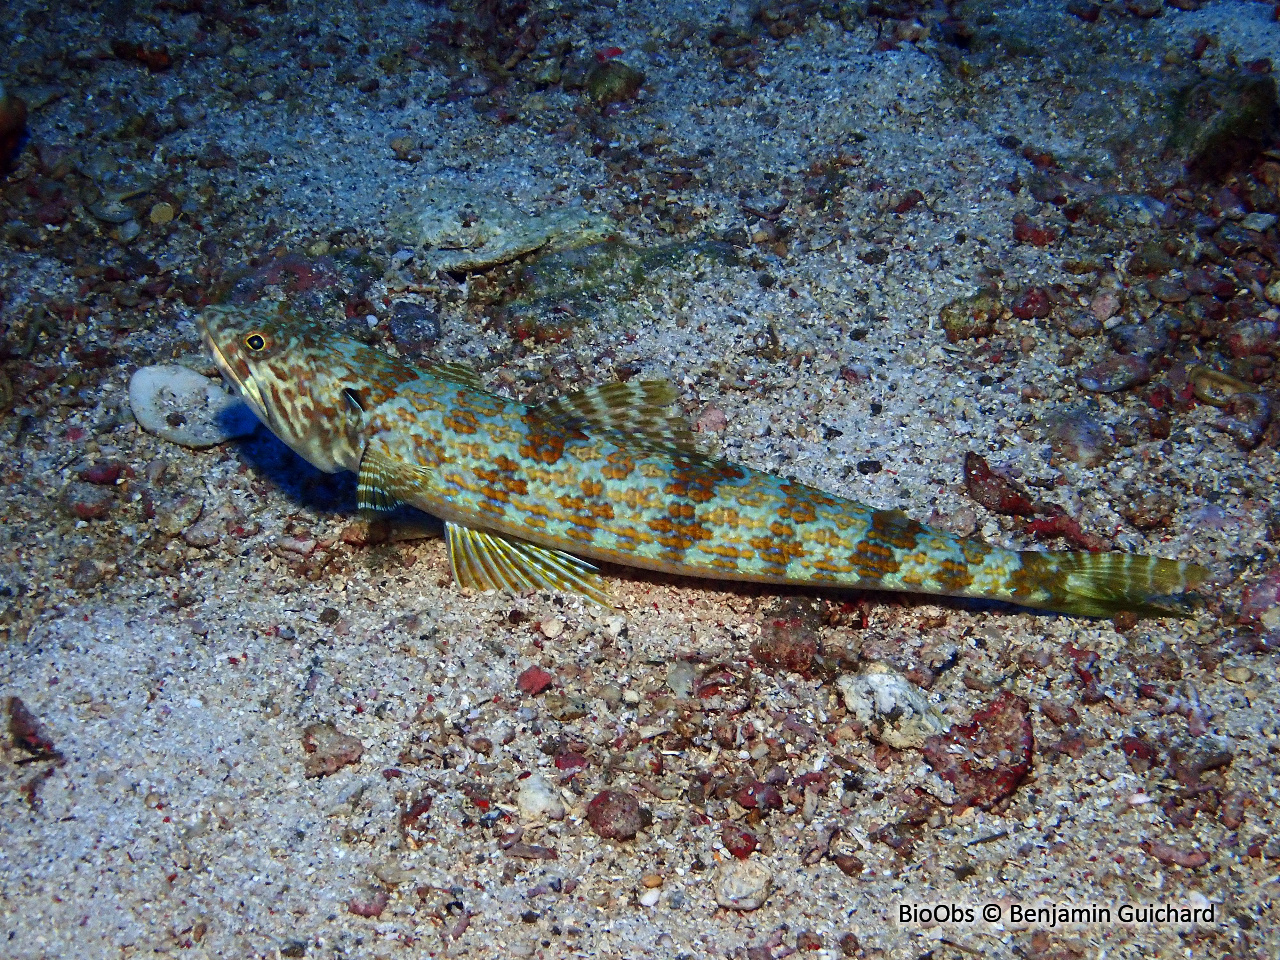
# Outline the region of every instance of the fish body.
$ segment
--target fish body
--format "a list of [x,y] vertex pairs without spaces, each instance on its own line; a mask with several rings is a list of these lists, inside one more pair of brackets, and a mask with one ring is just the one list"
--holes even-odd
[[676,391],[666,382],[606,383],[532,408],[485,390],[470,369],[453,363],[420,368],[317,325],[262,308],[209,307],[199,322],[204,341],[224,375],[277,436],[320,470],[357,472],[360,507],[385,511],[405,502],[446,521],[451,564],[460,584],[477,587],[570,589],[607,604],[604,582],[583,558],[691,576],[781,584],[790,583],[992,599],[1069,614],[1103,616],[1125,609],[1153,615],[1179,611],[1168,603],[1207,575],[1193,564],[1123,553],[1017,552],[928,527],[895,510],[881,510],[699,451],[686,422],[672,408]]

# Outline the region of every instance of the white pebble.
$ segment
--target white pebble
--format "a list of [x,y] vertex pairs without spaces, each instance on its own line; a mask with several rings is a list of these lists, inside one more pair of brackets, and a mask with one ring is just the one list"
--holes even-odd
[[523,818],[527,820],[538,820],[542,819],[559,820],[564,818],[566,810],[557,790],[549,780],[540,774],[535,773],[520,782],[516,798],[516,804]]
[[743,911],[755,910],[764,903],[772,889],[772,875],[770,870],[761,863],[734,859],[720,866],[716,884],[716,900],[721,907]]

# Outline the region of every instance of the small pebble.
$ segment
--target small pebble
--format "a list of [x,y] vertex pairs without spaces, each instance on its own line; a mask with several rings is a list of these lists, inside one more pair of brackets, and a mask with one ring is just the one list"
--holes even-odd
[[566,812],[565,807],[554,785],[545,777],[535,772],[520,782],[516,796],[516,804],[523,818],[527,820],[537,820],[541,819],[562,820]]
[[367,898],[352,898],[348,903],[349,912],[357,916],[368,918],[378,918],[389,903],[389,893],[385,890],[373,891]]
[[723,908],[750,912],[760,907],[771,893],[773,880],[771,871],[760,862],[735,859],[722,864],[718,871],[715,890],[717,903]]
[[82,520],[101,519],[109,513],[114,503],[114,495],[111,488],[80,481],[74,481],[67,486],[63,496],[63,503],[68,513],[74,517]]
[[1017,317],[1024,320],[1047,318],[1051,310],[1051,304],[1048,291],[1040,287],[1034,287],[1024,292],[1014,303],[1011,308],[1012,313]]
[[130,243],[140,235],[141,231],[141,227],[136,220],[130,219],[115,230],[113,234],[120,242],[126,244]]
[[167,202],[159,202],[152,206],[149,213],[149,219],[152,224],[157,225],[161,225],[169,223],[174,219],[175,211],[173,205]]
[[949,724],[924,693],[904,676],[885,664],[872,662],[862,673],[841,675],[835,683],[850,713],[870,728],[874,738],[897,749],[918,748],[929,738],[947,732]]
[[133,212],[126,204],[112,200],[104,200],[96,203],[89,204],[87,208],[90,214],[102,222],[118,225],[126,223],[133,218]]
[[422,353],[431,348],[441,338],[441,328],[439,316],[436,312],[423,305],[402,300],[393,306],[389,322],[389,329],[392,337],[400,348],[409,352]]
[[398,160],[411,163],[419,162],[423,157],[416,138],[401,136],[392,139],[389,145]]
[[1089,305],[1091,311],[1098,321],[1104,322],[1116,314],[1120,307],[1120,299],[1115,293],[1108,291],[1095,296]]
[[1143,243],[1131,257],[1127,265],[1128,272],[1133,275],[1160,275],[1168,273],[1177,267],[1177,261],[1166,251],[1162,242],[1156,241],[1148,241]]
[[482,96],[490,92],[493,86],[493,82],[483,75],[474,75],[463,79],[457,85],[458,92],[465,96]]
[[940,310],[939,317],[946,337],[950,343],[990,336],[994,331],[1001,304],[990,290],[983,290],[975,294],[951,301]]
[[203,499],[187,493],[177,493],[152,499],[150,503],[150,511],[154,516],[155,525],[160,532],[170,536],[177,536],[199,519],[204,509]]
[[1239,224],[1246,229],[1257,232],[1262,232],[1269,229],[1277,223],[1277,215],[1263,212],[1252,212],[1240,219]]
[[543,621],[540,625],[540,629],[544,636],[550,639],[555,639],[562,635],[565,629],[565,621],[560,618],[554,618]]
[[79,479],[93,484],[105,486],[114,486],[122,475],[133,476],[133,471],[120,461],[105,461],[92,464],[79,471]]
[[1182,303],[1188,300],[1191,293],[1181,281],[1160,278],[1151,282],[1149,289],[1152,295],[1162,302],[1167,303]]
[[645,890],[639,899],[640,904],[647,907],[651,907],[655,906],[659,903],[661,894],[660,890],[656,889]]
[[1213,426],[1233,436],[1243,449],[1252,450],[1261,442],[1265,431],[1272,418],[1272,406],[1266,395],[1259,393],[1240,393],[1231,397],[1226,405],[1227,415],[1215,421]]
[[738,823],[726,821],[721,831],[721,841],[727,851],[736,858],[745,860],[759,847],[759,839],[754,832]]
[[375,877],[386,886],[393,888],[405,882],[412,876],[395,857],[390,857],[374,866],[372,871]]
[[697,676],[697,669],[693,663],[683,659],[675,661],[668,665],[666,681],[668,687],[677,698],[686,699],[692,697]]
[[602,838],[613,840],[632,840],[644,825],[643,813],[636,798],[629,793],[623,791],[605,790],[596,795],[587,806],[587,819],[593,831]]
[[100,583],[103,578],[103,571],[101,566],[93,560],[87,558],[80,561],[72,571],[68,579],[73,589],[80,590],[88,590]]
[[1236,665],[1222,668],[1222,675],[1228,680],[1234,683],[1243,683],[1247,682],[1252,678],[1253,674],[1249,667],[1241,665]]
[[1277,272],[1271,279],[1264,289],[1264,295],[1267,301],[1272,304],[1280,305],[1280,272]]
[[1077,378],[1078,382],[1084,389],[1098,393],[1112,393],[1121,391],[1146,382],[1150,377],[1150,370],[1147,361],[1138,356],[1115,354],[1081,371]]
[[1102,323],[1093,313],[1082,311],[1071,312],[1064,322],[1064,327],[1071,336],[1078,338],[1083,338],[1096,335],[1103,330]]
[[1146,323],[1121,323],[1109,328],[1107,335],[1113,346],[1119,353],[1130,354],[1148,363],[1167,351],[1169,338],[1165,323],[1154,321]]
[[358,762],[363,754],[363,744],[356,737],[343,733],[331,724],[318,723],[309,725],[304,729],[301,740],[304,751],[308,754],[304,762],[304,774],[308,779],[329,775],[345,766]]

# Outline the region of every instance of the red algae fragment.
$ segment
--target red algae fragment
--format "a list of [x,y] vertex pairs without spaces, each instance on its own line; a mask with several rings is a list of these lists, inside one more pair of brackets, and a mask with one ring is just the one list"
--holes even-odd
[[1048,293],[1044,288],[1035,287],[1027,290],[1018,297],[1010,308],[1013,314],[1018,318],[1024,320],[1048,318],[1051,310],[1051,301]]
[[566,775],[571,776],[585,769],[590,765],[587,757],[581,753],[573,752],[564,752],[557,755],[554,762],[555,768]]
[[721,841],[727,851],[738,859],[746,859],[759,847],[759,840],[755,833],[740,824],[727,821],[722,828],[721,835]]
[[815,657],[821,652],[820,633],[822,622],[821,612],[814,604],[798,598],[786,598],[773,604],[765,613],[760,636],[751,646],[751,654],[765,670],[791,672],[807,678],[812,675]]
[[1059,513],[1029,521],[1023,531],[1037,540],[1047,540],[1059,538],[1066,539],[1074,548],[1095,552],[1113,549],[1113,544],[1105,538],[1083,530],[1079,522],[1065,514]]
[[1017,483],[994,472],[985,459],[976,453],[970,452],[966,454],[964,469],[966,486],[971,497],[985,508],[999,514],[1010,515],[1032,516],[1037,511],[1029,493]]
[[922,747],[924,758],[939,775],[953,785],[957,793],[956,812],[972,806],[987,809],[1011,794],[1030,770],[1034,741],[1028,703],[1019,696],[1004,691],[984,709],[976,713],[969,725],[954,728],[946,734],[931,736]]
[[1013,237],[1016,242],[1029,244],[1039,247],[1047,247],[1058,239],[1057,231],[1050,228],[1035,225],[1025,215],[1019,214],[1013,218]]
[[520,674],[517,680],[517,689],[521,692],[533,696],[539,695],[553,685],[555,678],[551,673],[537,666],[531,666]]

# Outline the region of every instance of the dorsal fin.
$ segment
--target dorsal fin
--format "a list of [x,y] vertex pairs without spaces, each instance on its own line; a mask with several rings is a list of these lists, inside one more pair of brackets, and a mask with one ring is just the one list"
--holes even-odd
[[435,377],[477,390],[485,391],[485,386],[478,372],[467,363],[452,361],[442,361],[425,367],[425,372]]
[[664,379],[632,382],[615,382],[584,388],[534,407],[532,412],[553,423],[592,435],[608,434],[609,439],[624,446],[654,452],[664,452],[701,461],[713,460],[710,454],[700,450],[689,423],[674,405],[678,395],[675,386]]

